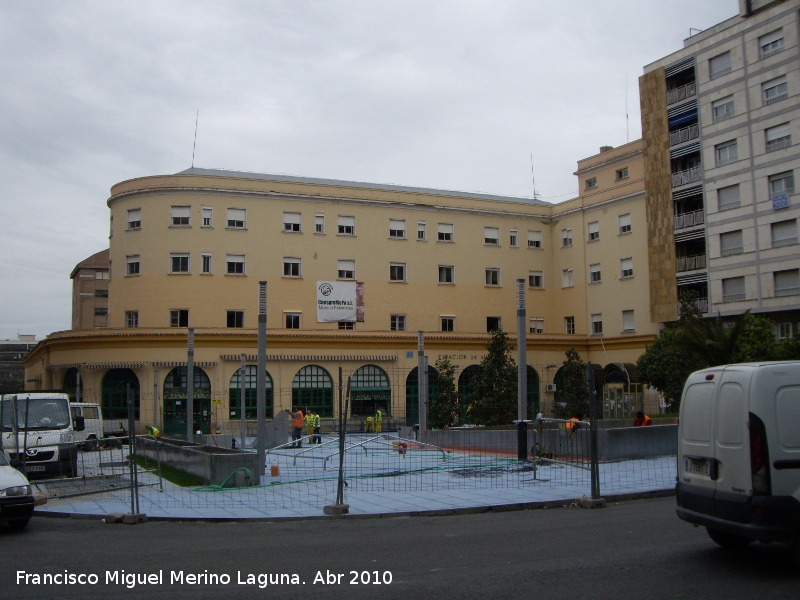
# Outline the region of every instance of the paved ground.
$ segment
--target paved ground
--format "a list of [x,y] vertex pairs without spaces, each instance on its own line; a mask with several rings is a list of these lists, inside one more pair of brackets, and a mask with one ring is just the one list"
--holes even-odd
[[[800,595],[800,575],[783,547],[756,544],[741,554],[731,554],[715,546],[703,531],[676,519],[673,497],[616,504],[604,510],[567,508],[456,516],[278,522],[218,523],[152,522],[139,526],[105,525],[98,520],[34,518],[26,531],[16,533],[0,526],[0,598],[28,599],[166,598],[326,598],[331,597],[425,599],[463,598],[604,599],[793,599]],[[71,586],[27,586],[14,583],[17,569],[33,573],[97,573],[103,581],[106,569],[140,573],[164,571],[165,585],[142,586],[129,590],[122,585]],[[269,585],[265,590],[236,583],[238,573],[296,573],[304,585]],[[231,585],[169,585],[169,571],[229,573]],[[391,573],[392,585],[350,585],[350,571]],[[339,585],[312,584],[317,571],[328,572],[345,574]]]

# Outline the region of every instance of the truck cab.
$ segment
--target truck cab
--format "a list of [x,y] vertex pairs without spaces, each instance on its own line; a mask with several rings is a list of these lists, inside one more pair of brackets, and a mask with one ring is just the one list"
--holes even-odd
[[[103,430],[103,420],[100,405],[92,403],[71,402],[70,407],[73,423],[73,441],[77,443],[85,450],[94,450],[97,446],[97,441],[104,437]],[[83,428],[79,431],[80,423],[82,423]]]

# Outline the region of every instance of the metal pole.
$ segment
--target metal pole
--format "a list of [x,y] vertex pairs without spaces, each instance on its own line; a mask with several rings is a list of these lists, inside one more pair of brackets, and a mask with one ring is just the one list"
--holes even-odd
[[129,455],[128,459],[129,465],[130,495],[130,514],[136,514],[135,507],[134,473],[134,459],[132,450],[134,437],[133,434],[134,423],[132,402],[130,384],[126,384],[126,395],[128,416],[129,436]]
[[345,440],[345,409],[343,403],[343,381],[343,370],[340,365],[339,370],[338,388],[339,396],[339,464],[336,499],[335,504],[339,505],[343,504],[343,467]]
[[527,360],[526,297],[525,280],[521,278],[517,280],[517,339],[518,355],[517,359],[518,367],[518,408],[517,427],[518,449],[518,460],[523,461],[527,460]]
[[267,281],[259,281],[258,316],[258,348],[257,371],[257,442],[258,462],[261,475],[265,475],[266,445],[266,340],[267,314]]
[[240,380],[240,448],[245,449],[246,428],[245,405],[246,381],[245,377],[246,363],[246,354],[241,353]]
[[592,499],[600,499],[599,471],[599,457],[597,435],[597,407],[594,372],[591,367],[591,363],[586,363],[586,378],[588,389],[588,394],[590,418],[590,444],[591,478],[591,495]]
[[422,437],[427,428],[428,389],[427,391],[427,361],[424,352],[424,333],[421,329],[418,333],[418,348],[417,352],[418,364],[418,387],[419,409],[419,424],[420,442]]
[[163,430],[160,426],[159,420],[158,397],[158,371],[156,368],[153,373],[153,408],[154,412],[153,417],[153,426],[157,427],[163,431]]
[[187,421],[186,423],[187,441],[193,441],[194,437],[194,422],[193,418],[194,408],[193,388],[194,360],[194,328],[188,328],[188,349],[187,372],[187,378],[186,417]]

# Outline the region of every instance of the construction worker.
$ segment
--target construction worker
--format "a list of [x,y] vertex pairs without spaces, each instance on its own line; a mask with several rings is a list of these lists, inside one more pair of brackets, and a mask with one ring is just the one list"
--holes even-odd
[[370,433],[374,431],[374,418],[370,416],[366,418],[365,423],[365,433]]
[[314,413],[314,423],[313,421],[314,428],[313,433],[314,431],[313,443],[321,444],[321,437],[320,432],[321,422],[319,413],[316,410]]
[[375,432],[378,433],[382,433],[382,412],[379,407],[376,411],[375,420]]
[[293,443],[290,447],[295,448],[303,447],[301,439],[304,422],[304,415],[302,411],[299,407],[295,407],[292,414],[293,420],[293,430],[292,437]]
[[578,412],[565,423],[565,429],[570,432],[569,440],[574,440],[577,431],[580,427],[580,423],[583,417],[583,413]]
[[158,428],[154,426],[147,426],[147,432],[154,437],[158,437],[160,434],[160,432]]
[[309,444],[313,444],[314,422],[314,411],[309,408],[305,418],[305,423],[306,435],[308,438]]
[[644,426],[650,426],[653,424],[651,418],[643,413],[643,411],[638,411],[634,420],[633,421],[633,427]]

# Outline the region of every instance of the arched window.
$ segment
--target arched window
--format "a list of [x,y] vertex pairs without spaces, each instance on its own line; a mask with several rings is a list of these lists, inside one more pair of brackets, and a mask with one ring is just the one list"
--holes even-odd
[[[188,367],[180,366],[171,370],[164,380],[163,405],[164,434],[186,434],[187,386],[187,377]],[[193,431],[200,431],[205,434],[209,434],[212,419],[211,408],[211,384],[208,376],[202,368],[195,366],[193,373]]]
[[[419,423],[419,393],[418,368],[416,367],[410,371],[406,381],[406,425],[410,426]],[[428,391],[429,401],[436,399],[438,390],[438,372],[434,367],[429,365],[427,370],[428,376]]]
[[[128,410],[127,403],[127,386],[130,385],[135,420],[139,420],[140,414],[140,402],[139,381],[135,373],[130,369],[111,369],[104,375],[102,383],[101,401],[103,418],[107,421],[122,421],[125,429],[127,429]],[[116,424],[110,429],[117,429]]]
[[333,383],[330,374],[322,367],[315,365],[307,365],[299,370],[292,381],[292,407],[299,407],[304,410],[311,409],[319,413],[321,417],[333,417]]
[[383,369],[375,365],[366,365],[359,368],[353,375],[351,379],[351,412],[353,416],[372,416],[378,408],[386,415],[391,415],[391,388],[389,378]]
[[[253,365],[245,365],[245,419],[257,419],[257,367]],[[229,416],[231,420],[241,420],[240,405],[241,388],[240,379],[241,367],[232,375],[229,386]],[[266,407],[265,412],[266,418],[272,418],[274,397],[273,383],[270,374],[266,372]]]

